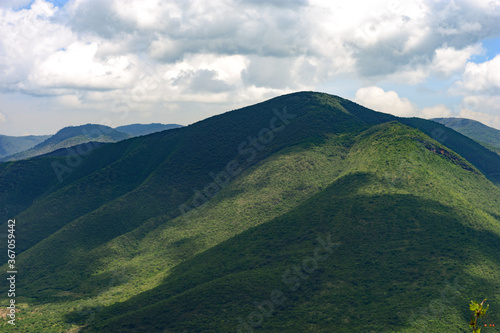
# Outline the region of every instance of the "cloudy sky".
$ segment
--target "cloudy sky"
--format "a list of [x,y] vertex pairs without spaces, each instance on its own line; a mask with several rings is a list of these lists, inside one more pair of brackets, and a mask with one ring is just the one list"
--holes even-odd
[[401,116],[438,117],[455,116],[471,118],[500,129],[500,0],[412,1],[224,0],[200,1],[140,0],[0,0],[0,135],[52,134],[64,126],[97,123],[115,126],[132,123],[149,123],[153,122],[189,124],[213,115],[294,91],[313,90],[341,96],[377,110]]

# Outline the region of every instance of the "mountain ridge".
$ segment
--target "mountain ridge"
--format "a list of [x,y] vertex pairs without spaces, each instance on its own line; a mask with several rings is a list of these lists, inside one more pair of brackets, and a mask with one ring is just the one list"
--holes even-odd
[[103,142],[115,142],[129,138],[129,134],[122,133],[115,130],[110,127],[102,125],[86,124],[87,125],[73,126],[69,126],[60,130],[54,135],[48,138],[44,141],[25,151],[3,158],[3,161],[7,161],[25,159],[49,153],[62,148],[67,148],[92,141]]
[[[133,124],[121,126],[114,128],[108,126],[96,124],[90,124],[75,126],[68,126],[58,131],[55,135],[47,136],[40,136],[43,140],[34,141],[37,143],[11,154],[0,155],[0,162],[12,161],[46,155],[63,155],[66,153],[73,155],[75,150],[83,148],[89,148],[88,152],[99,145],[93,143],[113,143],[133,137],[152,134],[156,132],[183,127],[182,125],[172,124],[167,124],[154,123],[150,124]],[[27,140],[32,137],[22,137]],[[91,148],[88,144],[92,144]],[[56,153],[52,152],[59,151]]]
[[434,118],[433,120],[453,129],[458,132],[471,138],[477,141],[487,148],[495,152],[500,154],[500,130],[494,128],[486,125],[480,122],[471,119],[461,118]]
[[123,133],[128,134],[133,137],[138,136],[146,135],[161,131],[178,128],[183,127],[183,125],[173,124],[150,123],[152,124],[133,124],[116,127],[114,129],[118,131]]
[[51,135],[41,135],[19,136],[12,136],[0,135],[0,159],[7,156],[12,155],[31,148],[49,138]]

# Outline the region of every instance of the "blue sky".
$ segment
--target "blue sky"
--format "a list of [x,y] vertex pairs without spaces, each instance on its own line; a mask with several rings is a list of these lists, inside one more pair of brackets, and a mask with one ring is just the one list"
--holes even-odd
[[[31,5],[36,2],[34,1],[36,0],[30,0],[29,3],[25,3],[29,1],[17,1],[19,2],[13,4],[11,7],[14,11],[19,11],[25,9],[31,9]],[[57,7],[63,7],[70,0],[47,0],[48,3],[52,4]]]
[[471,62],[477,63],[481,63],[483,62],[492,60],[496,56],[500,54],[500,38],[490,38],[482,41],[481,43],[484,50],[484,54],[475,55],[470,58]]
[[307,90],[320,91],[344,97],[376,110],[401,116],[434,117],[467,117],[500,129],[500,6],[498,1],[480,0],[431,1],[424,0],[335,2],[315,0],[286,2],[282,1],[222,0],[207,1],[133,0],[4,0],[0,4],[0,135],[53,134],[62,127],[90,123],[100,123],[115,127],[126,124],[155,122],[189,124],[220,113],[294,91]]

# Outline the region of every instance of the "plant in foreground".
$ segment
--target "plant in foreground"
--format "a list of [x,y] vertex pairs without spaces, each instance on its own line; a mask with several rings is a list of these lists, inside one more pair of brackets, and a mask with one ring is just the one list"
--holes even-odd
[[[487,316],[486,313],[489,307],[489,303],[485,308],[483,303],[487,300],[485,298],[480,304],[474,301],[471,301],[470,308],[472,312],[472,317],[469,326],[473,329],[473,333],[480,333],[481,329],[481,328],[476,327],[478,326],[478,320],[479,318]],[[490,323],[489,326],[493,327],[496,326],[492,323]],[[484,324],[485,327],[489,325],[485,324]]]

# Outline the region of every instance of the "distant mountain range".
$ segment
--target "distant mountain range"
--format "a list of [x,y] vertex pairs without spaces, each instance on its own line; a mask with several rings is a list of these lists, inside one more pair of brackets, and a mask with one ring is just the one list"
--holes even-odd
[[485,125],[480,122],[474,120],[461,118],[435,118],[431,119],[453,129],[458,132],[471,138],[477,141],[482,144],[489,149],[494,151],[500,154],[500,130],[490,127]]
[[[0,151],[0,162],[11,161],[25,159],[47,154],[57,151],[60,154],[72,153],[64,149],[92,142],[107,143],[112,143],[137,136],[145,135],[165,130],[182,127],[181,125],[171,124],[166,125],[157,123],[151,124],[135,124],[118,127],[114,129],[107,126],[90,124],[78,126],[72,126],[64,128],[52,136],[7,137],[7,136],[0,137],[0,148],[4,146],[9,149],[4,149],[3,156]],[[102,145],[93,145],[87,147],[86,153],[92,149]]]
[[151,124],[134,124],[117,127],[114,129],[120,132],[128,134],[133,137],[151,134],[157,132],[166,130],[171,129],[183,127],[182,125],[174,124],[166,124],[168,125],[157,123],[153,123]]
[[[16,261],[22,269],[16,280],[16,293],[22,307],[15,329],[20,332],[285,332],[389,332],[398,333],[443,332],[466,332],[469,327],[469,302],[486,298],[491,306],[490,321],[500,324],[500,208],[500,157],[475,141],[439,123],[417,118],[401,118],[371,110],[340,97],[316,92],[298,92],[209,118],[188,126],[107,144],[75,159],[56,155],[0,164],[0,230],[7,230],[7,219],[16,219]],[[7,251],[2,251],[2,264],[7,262]],[[6,263],[0,269],[8,272]]]
[[29,149],[42,142],[50,137],[50,135],[35,136],[31,135],[32,136],[18,136],[20,137],[0,135],[0,159],[6,156],[12,155],[23,151]]

